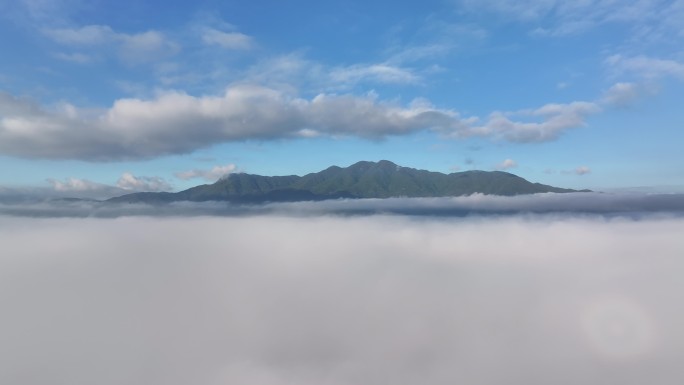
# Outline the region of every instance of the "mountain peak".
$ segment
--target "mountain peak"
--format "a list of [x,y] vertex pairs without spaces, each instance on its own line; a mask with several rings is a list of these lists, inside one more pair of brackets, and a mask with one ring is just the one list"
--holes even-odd
[[173,194],[163,196],[153,193],[124,195],[110,200],[122,202],[217,201],[228,201],[238,203],[258,203],[262,202],[320,200],[342,198],[436,197],[444,197],[466,195],[477,193],[496,195],[514,195],[547,192],[573,192],[577,190],[563,189],[531,182],[510,173],[493,171],[470,171],[448,174],[404,167],[387,160],[374,161],[360,161],[345,168],[332,166],[322,171],[301,176],[265,176],[250,174],[234,174],[211,185],[203,185]]
[[359,161],[349,166],[348,168],[364,167],[375,166],[383,166],[381,167],[391,166],[395,167],[398,166],[394,163],[388,160],[380,160],[376,162],[372,161]]
[[394,163],[390,161],[386,160],[381,160],[376,162],[370,161],[360,161],[351,165],[343,169],[349,170],[353,172],[360,173],[377,171],[388,172],[393,172],[399,169],[400,167]]

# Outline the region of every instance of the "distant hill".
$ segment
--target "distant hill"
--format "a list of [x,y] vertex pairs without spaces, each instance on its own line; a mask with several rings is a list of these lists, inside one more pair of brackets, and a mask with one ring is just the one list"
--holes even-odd
[[134,202],[157,203],[179,201],[226,201],[238,203],[252,203],[321,200],[341,198],[435,197],[459,196],[477,193],[508,196],[548,192],[564,193],[577,191],[530,182],[510,173],[498,171],[469,171],[446,174],[399,166],[387,160],[376,162],[362,161],[345,168],[333,166],[322,171],[301,176],[265,176],[242,173],[231,174],[213,184],[202,185],[175,193],[135,193],[109,199],[110,202]]

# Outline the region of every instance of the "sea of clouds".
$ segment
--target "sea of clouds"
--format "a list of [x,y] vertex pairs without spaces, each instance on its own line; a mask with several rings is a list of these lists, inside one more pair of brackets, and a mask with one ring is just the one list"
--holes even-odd
[[478,194],[455,197],[425,198],[349,199],[328,200],[313,202],[280,202],[261,204],[233,204],[226,202],[179,202],[151,204],[110,203],[105,201],[68,199],[48,199],[29,201],[0,199],[0,215],[39,217],[98,217],[109,218],[127,216],[243,216],[266,215],[305,216],[334,215],[372,215],[376,214],[445,217],[489,216],[527,214],[598,215],[606,217],[628,216],[633,218],[658,215],[675,215],[680,216],[684,214],[684,194],[605,193],[597,192],[575,193],[547,193],[512,196],[501,196]]
[[[153,207],[97,218],[43,211],[33,216],[0,215],[0,384],[202,385],[503,384],[681,384],[684,379],[684,307],[681,303],[684,265],[684,218],[672,209],[612,210],[610,215],[566,210],[517,210],[503,216],[502,205],[525,205],[536,198],[500,198],[475,196],[469,202],[491,200],[477,212],[490,210],[493,215],[400,215],[376,204],[372,211],[392,214],[346,215],[365,211],[333,210],[344,202],[279,204],[278,210],[242,211],[235,215],[202,215],[208,206],[153,215]],[[418,200],[413,205],[442,205],[449,201]],[[400,206],[401,200],[383,200],[380,205]],[[370,201],[353,201],[354,205],[371,205]],[[544,195],[534,207],[545,206]]]

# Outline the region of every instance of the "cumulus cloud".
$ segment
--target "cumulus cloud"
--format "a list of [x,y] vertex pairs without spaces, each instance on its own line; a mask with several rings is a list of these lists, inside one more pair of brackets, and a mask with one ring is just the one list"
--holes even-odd
[[66,158],[105,160],[133,158],[148,158],[168,154],[186,153],[221,142],[255,139],[294,138],[316,132],[328,135],[352,135],[375,139],[390,135],[400,135],[431,128],[456,129],[461,125],[457,113],[422,105],[405,107],[378,101],[374,96],[358,97],[347,95],[319,95],[310,100],[291,97],[279,91],[262,87],[241,85],[229,88],[223,95],[199,97],[177,92],[163,93],[153,100],[118,99],[111,108],[91,119],[73,106],[66,106],[60,111],[49,111],[35,104],[4,94],[0,96],[0,112],[4,113],[0,125],[0,153],[27,157]]
[[[491,115],[484,125],[477,125],[477,118],[463,118],[455,111],[436,107],[419,98],[406,106],[380,100],[373,92],[364,96],[328,94],[320,94],[311,99],[295,97],[284,91],[254,85],[233,85],[221,95],[200,97],[174,91],[162,92],[152,99],[118,99],[110,108],[102,110],[85,110],[66,103],[50,109],[33,102],[0,92],[0,154],[29,158],[74,159],[97,161],[152,158],[165,155],[187,153],[223,142],[308,137],[321,135],[338,137],[353,136],[375,140],[395,135],[403,135],[428,130],[445,136],[457,138],[481,136],[518,142],[541,142],[555,139],[568,129],[585,125],[586,117],[601,110],[595,103],[575,102],[568,104],[549,104],[537,109],[509,113],[497,112]],[[531,122],[512,121],[511,116],[520,116],[538,120]]]
[[210,182],[214,182],[223,177],[237,171],[237,168],[235,164],[228,164],[221,166],[217,165],[208,170],[204,170],[196,169],[185,171],[178,172],[174,174],[178,179],[186,180],[200,178]]
[[284,384],[509,384],[518,385],[563,383],[640,385],[645,383],[680,384],[684,314],[680,302],[684,247],[681,241],[682,219],[664,219],[648,221],[576,219],[417,220],[388,217],[334,218],[288,218],[263,216],[247,218],[12,219],[0,216],[0,274],[3,321],[0,330],[0,382],[10,384],[76,383],[148,385]]
[[497,164],[495,168],[498,170],[506,170],[512,168],[514,168],[518,166],[517,162],[511,159],[507,159],[501,162],[502,163]]

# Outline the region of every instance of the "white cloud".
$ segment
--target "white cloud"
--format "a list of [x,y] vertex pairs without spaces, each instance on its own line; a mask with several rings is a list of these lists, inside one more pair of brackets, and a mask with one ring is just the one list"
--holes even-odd
[[[402,82],[406,84],[420,84],[429,83],[429,79],[437,74],[447,72],[451,65],[449,58],[457,60],[453,55],[465,51],[473,52],[482,49],[490,33],[482,26],[462,20],[453,21],[445,21],[441,16],[431,15],[420,21],[416,28],[399,28],[389,31],[385,38],[389,41],[383,53],[383,65],[394,67],[405,72]],[[355,66],[349,66],[351,70]],[[458,80],[452,77],[452,81]]]
[[386,64],[373,64],[371,65],[354,65],[346,67],[337,67],[330,70],[330,80],[335,83],[346,84],[355,83],[365,81],[371,81],[379,83],[385,83],[410,84],[420,82],[420,77],[413,73],[411,70]]
[[[584,125],[587,116],[600,110],[595,103],[549,104],[537,109],[508,113],[495,112],[485,124],[478,126],[475,118],[462,119],[456,111],[436,108],[421,98],[406,106],[380,100],[372,93],[365,96],[321,94],[311,99],[298,98],[282,91],[264,87],[245,85],[233,85],[223,95],[198,97],[179,92],[163,92],[153,99],[119,99],[107,110],[83,110],[66,103],[49,110],[29,101],[0,93],[0,154],[30,158],[74,159],[107,161],[111,160],[152,158],[164,155],[189,153],[218,143],[235,141],[309,137],[319,135],[338,137],[353,136],[375,140],[395,135],[403,135],[426,130],[452,137],[484,136],[516,142],[541,142],[555,139],[568,129]],[[516,122],[507,116],[520,115],[540,120],[536,122]]]
[[563,170],[562,169],[561,174],[570,175],[580,175],[580,176],[589,174],[592,172],[590,167],[586,166],[579,166],[574,169],[568,170]]
[[202,39],[205,44],[212,45],[217,45],[223,48],[238,50],[244,50],[252,48],[253,44],[253,38],[242,33],[236,32],[226,32],[211,28],[207,28],[202,35]]
[[472,11],[481,11],[498,13],[514,17],[519,20],[535,20],[549,14],[555,6],[556,0],[524,0],[520,1],[510,0],[458,0],[457,3],[464,9]]
[[[269,214],[280,217],[317,217],[365,213],[369,215],[407,215],[413,218],[450,218],[455,221],[466,216],[472,217],[497,215],[509,218],[519,214],[556,218],[560,216],[591,216],[608,220],[618,217],[640,220],[670,216],[684,218],[684,186],[669,186],[599,189],[604,192],[545,193],[510,196],[475,194],[464,196],[433,198],[340,199],[311,202],[281,202],[247,206],[228,205],[224,202],[175,202],[162,205],[154,204],[103,204],[82,201],[78,204],[65,204],[61,202],[34,204],[48,198],[72,196],[77,194],[56,194],[54,190],[47,191],[42,188],[17,188],[0,186],[0,203],[0,215],[6,214],[33,217],[89,217],[118,218],[135,216],[184,217],[210,216],[221,217],[242,217],[251,215],[260,216]],[[132,192],[117,188],[116,196]],[[575,174],[575,170],[561,170],[560,174]],[[552,169],[546,169],[546,173],[557,173]],[[76,196],[88,196],[82,193]]]
[[191,218],[49,219],[3,218],[0,222],[0,275],[3,318],[0,329],[0,384],[65,383],[111,385],[257,384],[261,385],[500,384],[679,384],[684,346],[681,272],[684,268],[681,219],[650,220],[547,218],[538,219],[504,218],[461,220],[415,220],[395,217],[293,218],[263,216],[242,218]]
[[[548,104],[533,110],[525,110],[507,113],[498,111],[491,114],[483,125],[475,126],[468,130],[456,133],[456,135],[468,135],[491,136],[514,142],[543,142],[557,139],[561,134],[570,129],[585,126],[587,117],[602,111],[596,103],[588,102],[573,102],[568,104]],[[513,121],[510,116],[517,116],[540,119],[542,121]]]
[[19,0],[15,1],[6,1],[0,2],[0,6],[4,6],[3,2],[12,5],[2,10],[7,12],[14,17],[23,19],[26,18],[37,24],[48,24],[67,19],[78,7],[80,0]]
[[291,53],[284,55],[279,55],[262,59],[247,69],[243,75],[244,82],[255,84],[265,84],[272,88],[278,89],[285,92],[296,94],[303,85],[307,85],[311,88],[317,90],[325,88],[326,79],[329,75],[327,69],[321,64],[308,59],[302,53]]
[[88,25],[78,28],[68,28],[46,29],[42,32],[48,37],[58,43],[66,45],[83,46],[89,46],[105,44],[109,43],[113,40],[120,38],[121,34],[114,32],[111,27],[104,25]]
[[163,93],[153,100],[118,99],[111,108],[92,117],[87,116],[94,113],[66,106],[60,111],[49,111],[37,105],[5,94],[0,96],[0,111],[4,112],[0,125],[0,153],[28,157],[92,159],[104,160],[132,158],[146,158],[169,154],[187,153],[216,143],[254,139],[266,139],[296,137],[305,129],[327,135],[353,135],[368,138],[379,138],[433,128],[452,130],[461,126],[457,113],[424,106],[403,107],[378,101],[374,96],[358,97],[347,95],[320,95],[310,100],[294,98],[275,90],[262,87],[241,85],[230,88],[221,96],[196,97],[176,92]]
[[263,60],[254,65],[246,72],[245,77],[250,83],[264,84],[290,92],[295,94],[302,87],[319,92],[334,92],[347,91],[361,84],[399,84],[403,85],[420,84],[423,77],[413,69],[389,63],[373,63],[355,64],[344,66],[329,66],[307,59],[302,53],[292,53]]
[[85,64],[89,63],[93,61],[93,57],[89,55],[81,53],[56,53],[54,56],[59,59],[70,62],[81,64]]
[[121,175],[115,186],[111,185],[94,182],[86,179],[74,178],[72,177],[61,180],[50,178],[47,181],[55,192],[64,195],[83,198],[107,198],[133,192],[149,192],[169,191],[173,188],[163,178],[157,177],[149,177],[143,176],[137,177],[130,173],[126,172]]
[[506,159],[500,163],[496,165],[496,169],[499,170],[506,170],[517,167],[518,166],[517,162],[511,159]]
[[591,173],[591,169],[589,167],[585,166],[580,166],[575,169],[575,174],[580,175],[585,175]]
[[47,180],[57,192],[89,192],[107,190],[109,190],[113,187],[107,185],[94,182],[84,179],[80,179],[71,177],[66,179],[63,181],[51,178]]
[[147,177],[145,176],[137,177],[130,173],[127,172],[122,174],[122,175],[117,182],[117,187],[127,190],[134,191],[147,191],[151,192],[168,191],[172,189],[169,183],[162,178],[158,177]]
[[203,179],[209,182],[214,182],[234,172],[237,172],[237,168],[235,164],[229,164],[221,166],[218,165],[213,167],[209,170],[204,170],[196,169],[185,171],[178,172],[174,174],[177,178],[184,180],[194,179],[199,178]]
[[174,55],[180,51],[180,46],[166,38],[165,35],[157,31],[148,31],[143,33],[121,36],[121,43],[119,47],[119,56],[125,62],[131,64],[136,64],[155,61]]
[[684,81],[684,64],[674,60],[655,58],[642,55],[629,57],[621,55],[612,55],[605,60],[605,63],[619,73],[632,73],[645,78],[652,79],[664,77],[674,77]]
[[658,0],[633,1],[609,0],[594,0],[572,1],[550,0],[457,0],[460,9],[478,13],[490,13],[500,15],[503,20],[527,23],[536,26],[531,33],[537,36],[564,36],[580,34],[606,24],[624,24],[630,26],[634,37],[643,40],[660,40],[680,34],[682,30],[681,22],[684,18],[680,1]]
[[639,86],[633,83],[621,82],[615,84],[604,93],[602,100],[603,103],[614,106],[626,106],[632,104],[640,95],[640,91]]
[[[78,28],[70,28],[48,29],[42,30],[45,36],[60,44],[84,49],[88,47],[93,51],[98,51],[104,55],[113,51],[117,52],[119,59],[128,64],[137,64],[159,60],[174,55],[180,51],[180,46],[166,37],[162,32],[151,30],[145,32],[129,34],[114,31],[111,27],[104,25],[89,25]],[[81,53],[72,53],[72,57],[79,57],[74,55],[85,55]],[[69,54],[63,54],[62,59],[67,59]]]

